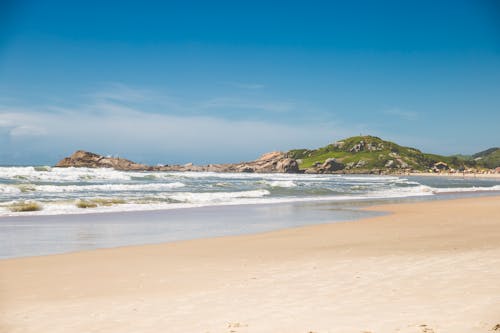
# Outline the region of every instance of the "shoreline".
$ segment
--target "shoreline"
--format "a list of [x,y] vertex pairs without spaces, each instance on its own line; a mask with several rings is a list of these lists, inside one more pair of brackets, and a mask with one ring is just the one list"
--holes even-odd
[[[118,229],[112,228],[111,231],[125,237],[120,243],[101,244],[96,238],[96,245],[78,249],[68,247],[64,250],[60,248],[54,252],[40,247],[38,253],[31,251],[27,254],[12,256],[5,253],[6,248],[0,248],[0,260],[74,253],[90,250],[107,249],[120,247],[150,245],[228,236],[251,235],[303,226],[356,221],[376,214],[359,208],[382,204],[382,201],[370,200],[349,202],[337,201],[337,202],[314,200],[308,201],[273,203],[222,205],[154,210],[109,212],[100,212],[81,214],[47,215],[5,216],[1,222],[17,227],[18,231],[24,231],[23,225],[28,224],[32,230],[30,235],[20,238],[31,239],[49,227],[58,238],[44,239],[36,238],[38,242],[53,242],[59,239],[74,239],[81,230],[93,226],[93,235],[99,235],[110,231],[109,226],[117,225]],[[156,238],[142,238],[139,242],[126,238],[132,224],[134,234],[147,233],[151,227],[156,228]],[[58,227],[77,229],[71,233],[57,234]],[[217,223],[221,216],[231,217],[231,223]],[[0,230],[4,232],[3,239],[6,244],[11,239],[7,229]],[[6,251],[21,253],[25,248],[18,246]],[[124,235],[120,234],[121,229],[126,229]],[[419,200],[414,198],[404,198],[410,200]],[[2,240],[2,233],[0,233],[0,245]],[[199,232],[204,229],[210,230],[205,232]],[[184,231],[179,234],[176,229]]]
[[373,206],[367,209],[393,213],[349,223],[334,223],[299,227],[256,234],[191,240],[163,244],[121,247],[47,256],[0,260],[0,324],[9,332],[78,332],[82,331],[105,332],[111,331],[130,332],[186,331],[201,332],[358,332],[489,332],[500,320],[500,287],[497,282],[500,278],[500,196],[485,197]]
[[424,172],[420,173],[416,172],[412,172],[408,174],[401,174],[401,176],[412,176],[435,177],[439,177],[456,178],[475,179],[479,178],[488,179],[500,179],[500,173],[436,173]]
[[[0,219],[9,216],[84,214],[126,211],[147,211],[205,206],[293,202],[381,199],[388,197],[404,197],[433,194],[443,192],[456,192],[500,191],[500,178],[465,178],[452,175],[434,175],[430,177],[415,174],[411,175],[396,174],[392,175],[360,175],[325,174],[321,175],[263,174],[259,175],[244,173],[228,176],[223,174],[211,175],[204,174],[156,175],[143,175],[116,173],[109,169],[103,170],[73,170],[68,174],[18,175],[26,180],[0,184],[0,191],[2,195],[0,207]],[[317,179],[325,180],[318,183]]]
[[[370,208],[384,205],[453,200],[458,199],[500,196],[500,191],[477,191],[464,193],[460,192],[439,193],[431,196],[421,196],[399,197],[380,199],[373,198],[350,201],[317,200],[251,204],[238,204],[162,209],[107,212],[88,212],[77,214],[6,216],[0,217],[0,236],[0,260],[75,253],[83,251],[132,246],[150,245],[218,237],[248,235],[285,230],[298,227],[358,221],[373,216],[388,214]],[[91,236],[85,244],[68,241],[86,235]],[[219,216],[231,216],[231,223],[223,222],[218,224]],[[66,245],[52,246],[42,244],[57,242],[62,239]],[[119,241],[107,240],[106,234],[114,234]],[[155,230],[154,236],[148,236],[151,229]],[[49,227],[53,236],[47,236]],[[28,244],[29,239],[36,242]],[[126,234],[134,234],[132,238]]]

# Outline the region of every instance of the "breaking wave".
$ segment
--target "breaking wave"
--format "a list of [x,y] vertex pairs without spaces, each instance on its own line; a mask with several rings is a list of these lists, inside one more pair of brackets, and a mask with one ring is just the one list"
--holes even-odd
[[[74,168],[60,168],[44,166],[27,166],[25,167],[0,167],[0,215],[51,214],[64,214],[97,212],[181,208],[220,205],[255,204],[285,202],[326,200],[331,201],[354,201],[358,200],[428,196],[455,193],[472,193],[500,191],[500,180],[460,179],[452,179],[440,177],[409,177],[354,175],[266,174],[196,172],[127,172],[110,169]],[[13,212],[12,206],[25,202],[36,202],[42,209],[38,211],[26,212]],[[77,205],[81,200],[94,203],[90,205]]]

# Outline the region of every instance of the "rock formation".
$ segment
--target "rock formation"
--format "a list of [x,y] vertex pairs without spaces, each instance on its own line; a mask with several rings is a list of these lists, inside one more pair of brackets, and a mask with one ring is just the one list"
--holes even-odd
[[126,159],[114,157],[106,157],[93,153],[79,150],[70,156],[63,159],[55,165],[58,167],[77,167],[100,168],[113,168],[117,170],[130,171],[198,171],[221,172],[240,172],[263,173],[300,173],[299,166],[296,160],[288,157],[283,152],[273,152],[265,154],[255,161],[230,164],[211,164],[202,166],[189,163],[182,165],[172,165],[150,166],[143,164],[136,163]]
[[134,171],[140,171],[153,170],[153,167],[148,166],[143,164],[139,164],[126,159],[121,158],[117,157],[107,157],[92,153],[80,150],[78,150],[70,156],[65,158],[57,163],[55,167],[78,167],[101,168],[113,168],[117,170]]
[[397,174],[413,172],[433,172],[437,173],[446,172],[500,172],[496,168],[500,167],[500,148],[491,148],[471,156],[444,156],[432,154],[426,154],[415,148],[401,146],[393,142],[383,140],[373,136],[358,136],[344,139],[316,149],[296,149],[285,152],[270,152],[253,161],[225,164],[196,165],[189,163],[182,165],[170,165],[150,166],[133,162],[126,159],[114,157],[107,157],[83,151],[77,151],[72,155],[60,161],[56,166],[61,167],[83,167],[100,168],[105,167],[120,170],[145,171],[197,171],[222,172],[275,173],[304,173],[321,174],[325,173],[372,174]]
[[333,173],[345,169],[345,165],[344,164],[337,161],[337,159],[333,158],[327,158],[324,163],[317,163],[311,168],[306,169],[306,173]]

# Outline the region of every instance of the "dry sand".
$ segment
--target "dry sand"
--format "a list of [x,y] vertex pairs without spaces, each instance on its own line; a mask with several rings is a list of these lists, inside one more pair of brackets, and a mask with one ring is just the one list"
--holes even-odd
[[121,332],[199,332],[203,333],[256,332],[291,333],[324,332],[355,333],[366,332],[495,332],[494,326],[500,323],[500,197],[478,198],[381,206],[373,209],[395,212],[393,214],[359,221],[297,228],[260,234],[91,251],[69,254],[7,260],[0,260],[0,332]]

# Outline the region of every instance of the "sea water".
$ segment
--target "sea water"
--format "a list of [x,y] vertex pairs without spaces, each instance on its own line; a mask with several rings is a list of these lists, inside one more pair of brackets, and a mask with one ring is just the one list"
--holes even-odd
[[[456,192],[500,191],[500,180],[448,178],[403,177],[389,176],[277,174],[225,173],[197,172],[129,172],[110,169],[34,167],[0,167],[0,216],[25,215],[43,215],[150,210],[199,207],[203,206],[276,203],[319,200],[338,201],[351,201],[373,199],[431,196],[441,193]],[[14,208],[25,202],[36,202],[40,210],[35,211],[16,212]]]
[[[259,232],[303,225],[356,219],[375,214],[359,210],[359,206],[390,201],[427,200],[436,198],[500,194],[500,179],[391,176],[277,174],[187,172],[127,172],[110,169],[66,168],[24,166],[20,167],[0,167],[0,258],[50,254],[106,247],[163,242],[197,238]],[[13,208],[27,202],[36,203],[40,210],[20,212]]]

